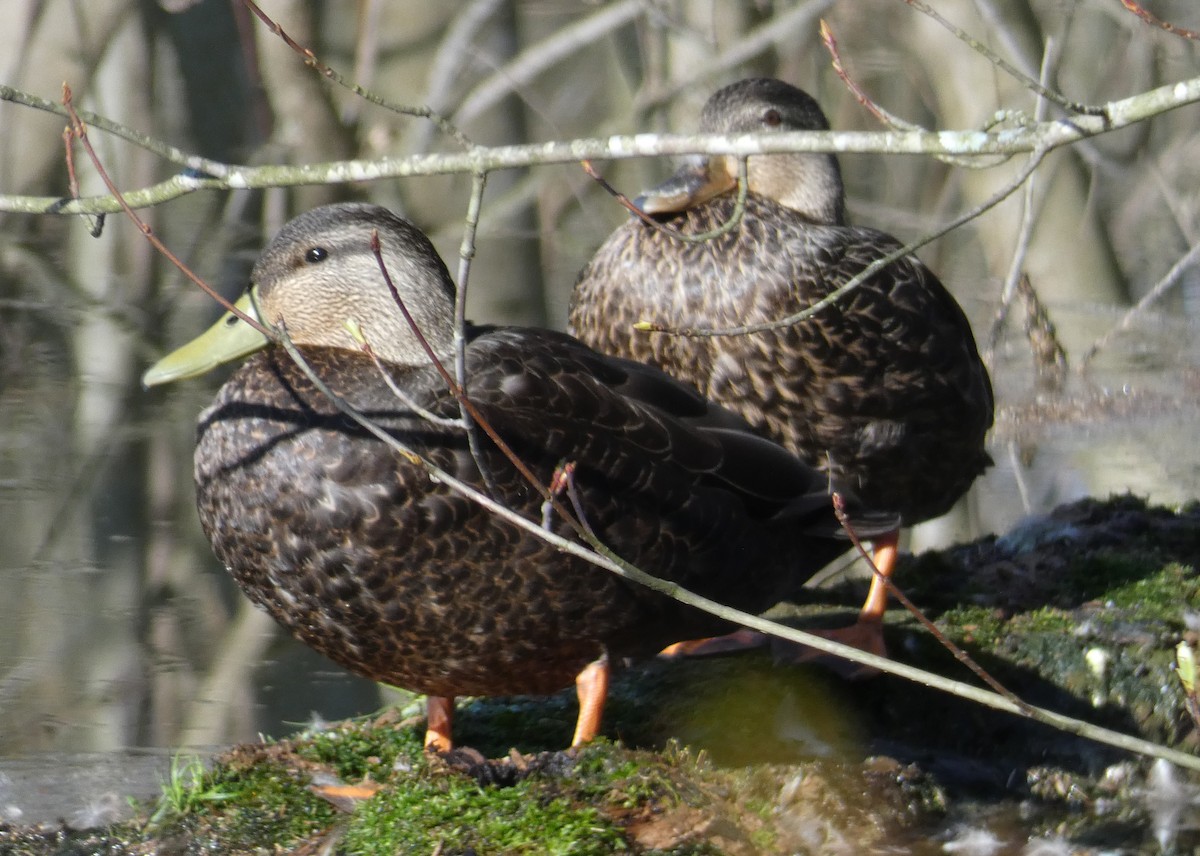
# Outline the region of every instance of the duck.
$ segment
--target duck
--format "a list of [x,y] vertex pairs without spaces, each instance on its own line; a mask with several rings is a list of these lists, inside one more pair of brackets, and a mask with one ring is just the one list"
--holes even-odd
[[[738,609],[758,612],[850,547],[827,497],[827,476],[756,433],[745,422],[654,367],[599,354],[564,333],[532,328],[455,324],[455,284],[428,238],[415,225],[380,206],[343,202],[302,213],[279,230],[253,266],[250,286],[235,308],[263,326],[258,330],[231,311],[199,338],[157,362],[142,378],[147,387],[183,380],[227,362],[242,360],[198,419],[194,472],[199,520],[215,554],[247,596],[301,641],[357,675],[427,695],[427,748],[451,750],[455,697],[550,694],[575,684],[580,706],[572,746],[596,737],[613,665],[654,654],[668,643],[729,628],[725,621],[596,566],[540,536],[544,533],[581,545],[592,535],[618,556],[658,578]],[[452,387],[457,336],[461,336],[466,413]],[[488,507],[488,501],[527,521],[524,527]],[[375,431],[347,416],[347,408],[365,417]],[[544,489],[558,478],[559,502]]]
[[[834,154],[801,152],[747,157],[744,208],[739,214],[738,159],[720,155],[688,161],[671,177],[634,201],[647,218],[631,217],[611,233],[577,277],[570,301],[568,331],[601,353],[646,362],[687,383],[709,400],[738,413],[757,431],[852,490],[867,510],[896,517],[903,528],[944,515],[992,463],[984,442],[994,413],[993,390],[965,313],[934,273],[913,254],[904,255],[807,319],[749,334],[703,337],[672,334],[671,328],[716,329],[780,321],[827,297],[870,264],[902,247],[893,235],[848,223],[842,174]],[[801,89],[772,78],[748,78],[723,87],[706,101],[699,122],[701,132],[734,135],[829,130],[829,122],[816,100]],[[854,624],[821,634],[885,657],[882,623],[898,552],[899,528],[871,539],[877,570]],[[686,238],[715,232],[704,240]]]

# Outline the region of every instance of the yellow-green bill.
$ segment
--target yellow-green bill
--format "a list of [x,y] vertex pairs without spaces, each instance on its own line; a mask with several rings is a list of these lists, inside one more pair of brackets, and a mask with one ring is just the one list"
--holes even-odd
[[[147,370],[142,377],[143,386],[149,387],[200,376],[220,365],[248,355],[268,345],[270,340],[231,312],[227,312],[213,325],[198,337],[162,358]],[[234,306],[250,317],[259,320],[256,308],[255,291],[253,286]]]

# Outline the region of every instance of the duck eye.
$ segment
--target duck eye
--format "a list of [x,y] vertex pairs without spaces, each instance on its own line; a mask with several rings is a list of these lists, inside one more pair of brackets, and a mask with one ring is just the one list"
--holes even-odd
[[774,108],[769,108],[763,115],[763,123],[769,127],[777,127],[782,124],[783,120],[779,111]]
[[304,257],[308,263],[319,263],[327,259],[329,254],[325,247],[316,246],[307,250]]

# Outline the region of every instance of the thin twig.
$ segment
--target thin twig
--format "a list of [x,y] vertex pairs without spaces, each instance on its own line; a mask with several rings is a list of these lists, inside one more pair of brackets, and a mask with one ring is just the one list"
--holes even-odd
[[[1035,195],[1037,176],[1031,173],[1021,199],[1021,216],[1016,244],[1002,290],[1000,299],[991,327],[985,352],[985,361],[990,367],[993,363],[995,355],[1022,272],[1032,238],[1033,226],[1036,219]],[[1053,39],[1048,39],[1044,50],[1039,79],[1044,82],[1049,79],[1052,67]],[[1047,101],[1039,93],[1035,108],[1035,119],[1043,120],[1047,107]]]
[[[889,112],[868,96],[864,90],[850,77],[842,62],[836,39],[832,30],[823,18],[820,22],[820,33],[822,41],[831,56],[831,63],[835,72],[861,105],[887,127],[905,132],[926,130],[923,126],[909,122]],[[951,165],[974,169],[990,168],[996,164],[980,161],[979,159],[946,155],[936,155],[937,159]]]
[[270,331],[256,320],[237,308],[201,278],[190,270],[157,236],[149,225],[140,219],[106,171],[88,138],[86,126],[73,108],[71,88],[63,83],[63,106],[71,122],[72,132],[84,147],[104,184],[119,206],[156,250],[171,262],[189,279],[230,312],[270,339]]
[[[476,251],[476,237],[482,210],[482,203],[488,176],[488,172],[478,172],[472,176],[472,190],[469,198],[459,253],[458,283],[455,292],[454,323],[454,376],[458,390],[465,390],[467,385],[466,368],[466,316],[467,294],[471,267]],[[481,438],[470,412],[460,399],[460,417],[466,429],[469,449],[489,491],[498,493],[493,477],[486,466],[480,443]]]
[[[558,496],[573,487],[576,461],[564,461],[555,470],[552,476],[549,487],[552,494]],[[547,530],[551,529],[553,505],[547,500],[542,506],[542,528]],[[587,521],[581,505],[572,492],[570,496],[579,524],[590,530],[590,526]]]
[[347,79],[333,68],[321,62],[312,50],[301,45],[291,38],[283,28],[265,13],[251,0],[241,1],[275,34],[291,49],[303,58],[304,62],[330,80],[345,88],[366,101],[398,114],[427,119],[433,122],[445,133],[456,141],[465,150],[469,151],[474,148],[474,143],[449,120],[428,107],[414,107],[393,102]]
[[[694,90],[698,84],[720,77],[733,68],[744,65],[772,47],[783,47],[790,50],[809,32],[812,22],[834,5],[834,0],[810,0],[786,10],[778,9],[761,24],[727,46],[723,46],[721,53],[703,62],[700,69],[689,63],[686,76],[665,85],[644,89],[638,93],[633,102],[635,112],[645,112],[669,102],[685,91]],[[667,25],[673,33],[690,27],[686,22],[671,19]]]
[[[79,184],[75,169],[73,141],[76,135],[72,124],[63,128],[62,136],[64,147],[64,155],[68,179],[68,190],[72,199],[78,199],[80,195]],[[64,99],[69,98],[69,89],[64,86]]]
[[410,312],[392,279],[382,255],[378,232],[372,231],[371,247],[390,294],[431,363],[443,380],[463,411],[463,418],[471,420],[480,427],[527,481],[542,494],[543,499],[552,499],[549,489],[541,483],[529,468],[516,455],[507,444],[481,415],[452,374],[446,368],[440,356],[434,351]]
[[[424,101],[430,108],[439,112],[446,109],[454,85],[460,74],[469,67],[463,58],[475,55],[472,42],[479,29],[507,0],[473,0],[457,14],[441,38],[436,54],[429,65],[428,80]],[[415,126],[406,136],[405,151],[425,151],[428,146],[432,130],[429,125]]]
[[579,523],[584,529],[590,542],[598,542],[599,540],[587,516],[581,496],[578,490],[574,476],[575,470],[573,461],[568,469],[564,469],[562,481]]
[[1129,11],[1136,15],[1146,23],[1159,28],[1167,32],[1192,40],[1200,40],[1200,31],[1193,30],[1177,26],[1156,17],[1134,0],[1121,0],[1122,5]]
[[[80,196],[80,187],[76,173],[73,142],[76,136],[74,126],[70,124],[63,129],[62,136],[64,147],[64,155],[68,178],[68,187],[71,198],[77,200]],[[83,215],[92,220],[89,232],[93,238],[99,238],[102,233],[106,215],[102,213],[98,215]],[[63,96],[66,97],[66,89]]]
[[455,378],[460,388],[465,388],[466,383],[465,370],[465,352],[466,308],[470,271],[476,252],[476,238],[482,210],[482,202],[488,176],[485,170],[473,175],[471,192],[464,221],[464,229],[460,245],[458,273],[455,303]]
[[832,68],[860,104],[887,127],[906,131],[925,130],[922,126],[910,123],[885,110],[867,95],[857,83],[851,79],[842,62],[836,39],[831,28],[825,20],[820,20],[820,34],[822,42],[831,56]]
[[1059,105],[1070,112],[1085,115],[1104,117],[1108,116],[1106,105],[1096,106],[1070,100],[1017,69],[977,39],[952,23],[922,0],[904,0],[905,3],[921,12],[949,31],[968,46],[1033,92]]
[[388,387],[393,396],[409,409],[428,422],[442,427],[465,428],[465,423],[460,419],[443,417],[433,413],[418,403],[405,391],[401,389],[356,322],[348,319],[347,324],[353,338],[360,343],[360,348],[373,362],[380,377]]
[[628,211],[648,224],[655,222],[652,218],[634,204],[627,196],[608,181],[596,168],[590,159],[583,159],[581,163],[581,167],[589,177]]
[[639,16],[644,8],[643,0],[621,0],[621,2],[603,5],[596,12],[557,30],[554,34],[524,50],[469,92],[453,115],[456,121],[465,123],[475,118],[510,94],[524,88],[550,67],[608,33],[625,25]]
[[[374,78],[379,56],[380,19],[385,5],[381,0],[367,0],[360,4],[356,32],[353,68],[353,79],[358,82],[369,82]],[[351,101],[346,106],[341,117],[343,122],[350,123],[357,121],[361,104],[357,101]]]
[[[82,109],[76,109],[76,113],[88,126],[104,131],[129,142],[168,161],[214,177],[224,177],[231,167],[224,163],[193,155],[157,139],[141,133],[101,115]],[[6,101],[70,119],[70,115],[63,105],[0,83],[0,101]],[[113,207],[112,211],[121,210]]]
[[992,367],[1004,329],[1032,238],[1033,225],[1036,218],[1034,200],[1036,176],[1031,174],[1025,188],[1021,201],[1021,216],[1016,243],[997,307],[991,324],[984,356],[985,363]]
[[1154,287],[1141,298],[1136,305],[1127,311],[1118,324],[1098,338],[1090,347],[1081,360],[1079,367],[1080,371],[1085,371],[1092,359],[1118,335],[1132,326],[1156,302],[1171,288],[1181,280],[1183,274],[1200,260],[1200,242],[1179,259]]

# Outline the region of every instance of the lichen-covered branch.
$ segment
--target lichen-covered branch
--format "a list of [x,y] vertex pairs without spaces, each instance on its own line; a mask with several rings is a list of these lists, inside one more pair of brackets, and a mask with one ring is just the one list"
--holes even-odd
[[[705,153],[744,156],[792,151],[874,152],[975,157],[1046,151],[1140,122],[1182,106],[1200,102],[1200,76],[1170,84],[1105,105],[1103,115],[1074,115],[1042,122],[1008,122],[986,130],[952,130],[932,132],[800,132],[734,136],[712,135],[648,134],[494,147],[479,146],[469,151],[297,165],[244,166],[220,164],[193,157],[98,117],[84,117],[90,124],[159,153],[171,161],[205,173],[180,175],[148,187],[126,191],[125,198],[134,208],[158,204],[201,189],[234,189],[358,182],[392,178],[456,173],[477,174],[503,169],[596,160]],[[55,197],[0,195],[0,210],[27,213],[69,214],[115,212],[120,208],[109,195],[71,200]],[[47,103],[8,87],[0,87],[0,99],[51,110]]]

